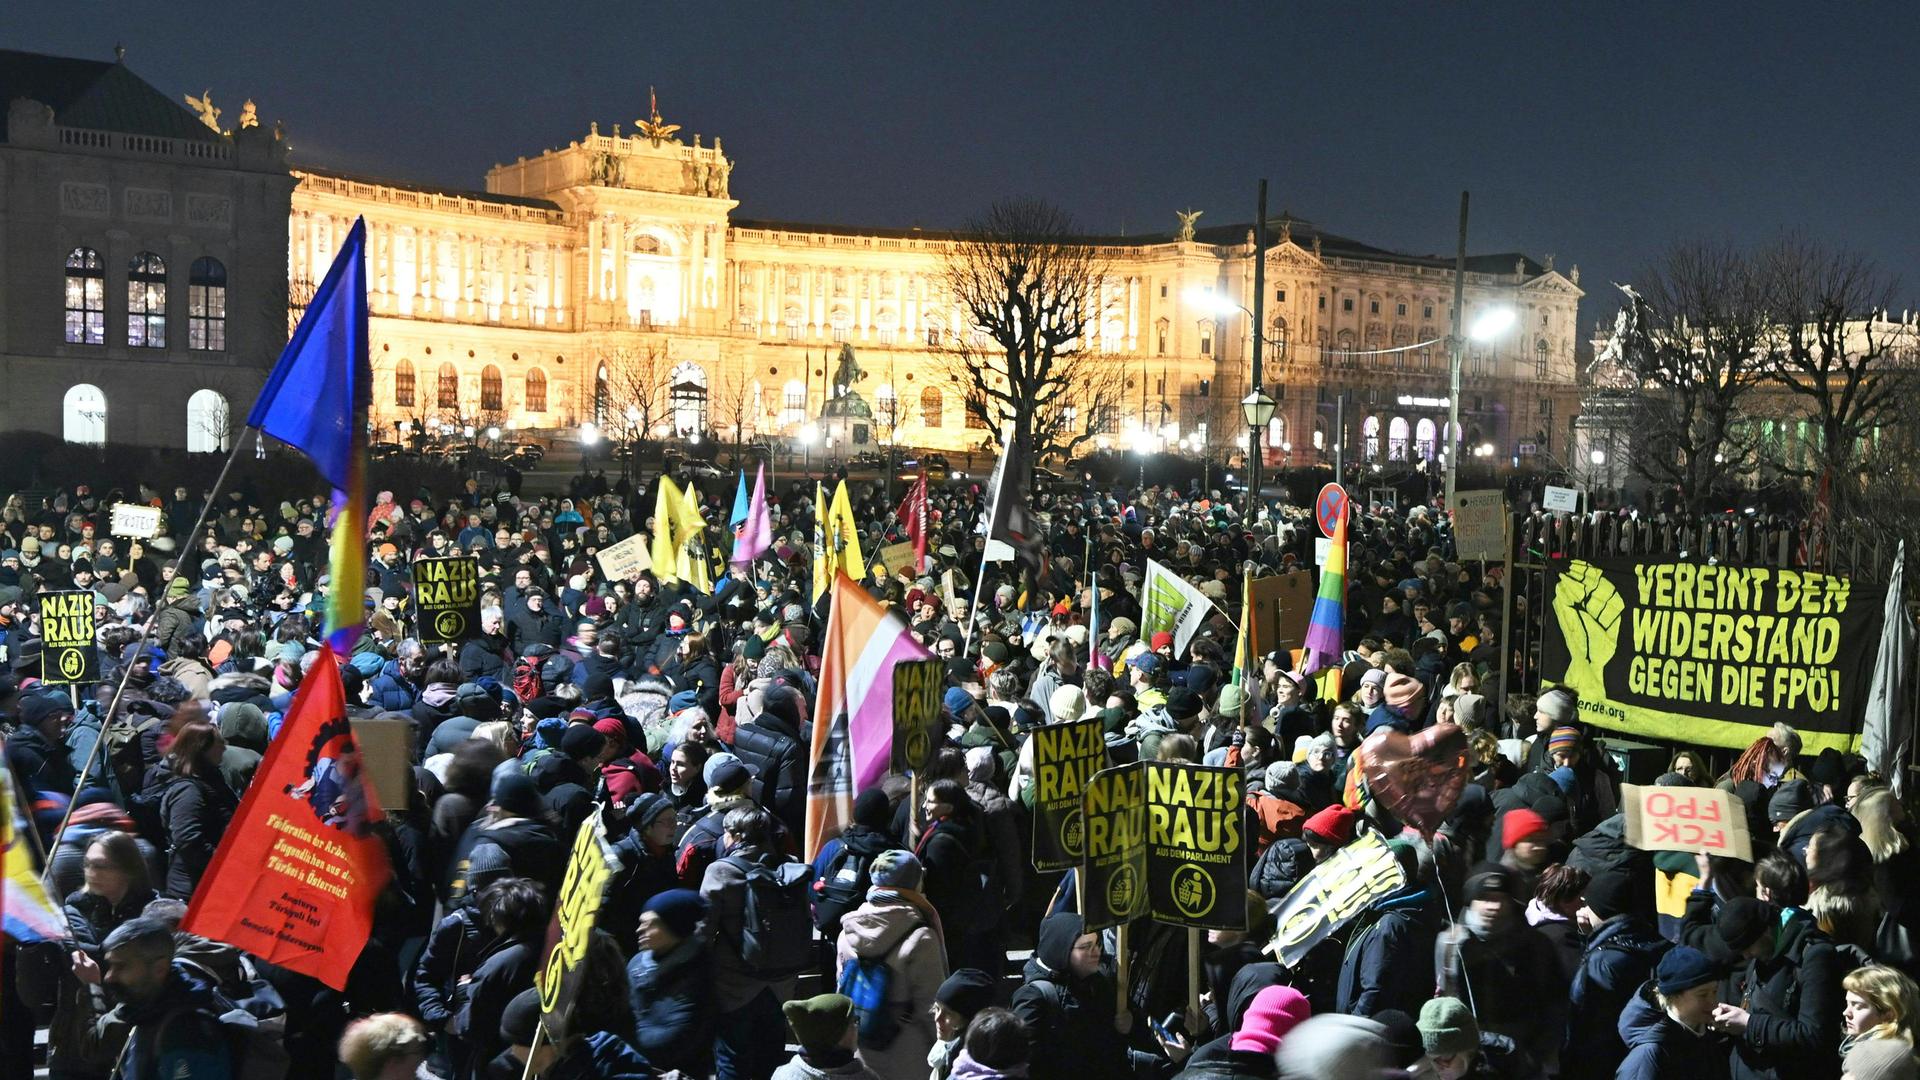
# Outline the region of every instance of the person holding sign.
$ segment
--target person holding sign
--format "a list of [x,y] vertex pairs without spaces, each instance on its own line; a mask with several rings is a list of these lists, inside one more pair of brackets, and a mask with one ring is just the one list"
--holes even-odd
[[1048,916],[1041,924],[1034,953],[1024,969],[1024,984],[1012,995],[1011,1010],[1027,1025],[1032,1045],[1030,1076],[1041,1077],[1122,1077],[1130,1075],[1132,1057],[1140,1056],[1157,1063],[1158,1059],[1127,1048],[1123,1037],[1131,1031],[1133,1020],[1130,1014],[1116,1014],[1114,969],[1104,952],[1101,934],[1083,932],[1084,922],[1077,913],[1061,913]]

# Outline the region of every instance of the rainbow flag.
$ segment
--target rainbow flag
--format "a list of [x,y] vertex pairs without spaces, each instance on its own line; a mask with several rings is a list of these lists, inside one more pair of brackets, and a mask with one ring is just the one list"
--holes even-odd
[[885,609],[843,571],[834,575],[829,616],[825,633],[812,728],[804,857],[809,860],[851,820],[854,795],[878,785],[891,764],[893,731],[893,670],[899,662],[931,658],[931,653],[913,638],[901,617]]
[[329,644],[341,656],[350,655],[365,622],[367,417],[371,385],[365,257],[366,231],[364,219],[356,220],[270,375],[246,423],[304,453],[332,488],[330,581],[325,619]]
[[1326,563],[1322,568],[1318,590],[1305,640],[1301,673],[1307,675],[1338,665],[1344,648],[1344,603],[1346,583],[1348,538],[1347,517],[1342,515],[1335,526]]
[[12,771],[4,764],[4,747],[0,744],[0,864],[0,925],[7,937],[18,942],[56,941],[70,936],[63,909],[52,901],[35,870],[27,832],[33,826],[21,816],[12,788]]

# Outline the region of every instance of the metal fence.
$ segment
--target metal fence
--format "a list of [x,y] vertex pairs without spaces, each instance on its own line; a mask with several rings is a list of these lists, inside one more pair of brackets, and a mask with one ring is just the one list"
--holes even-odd
[[[1765,515],[1721,514],[1692,517],[1522,513],[1510,518],[1509,545],[1514,578],[1506,592],[1506,651],[1501,679],[1503,703],[1509,694],[1538,694],[1541,681],[1541,648],[1549,599],[1546,592],[1548,560],[1564,558],[1667,556],[1708,560],[1725,565],[1822,570],[1877,584],[1888,582],[1899,547],[1898,540],[1879,530],[1843,523],[1828,527],[1825,542],[1814,542],[1808,522]],[[1920,677],[1909,678],[1901,710],[1911,730],[1920,720]],[[1920,584],[1915,581],[1913,560],[1919,553],[1910,552],[1902,601],[1910,613],[1920,613]],[[1715,751],[1715,768],[1730,765],[1731,753]],[[1918,747],[1909,744],[1908,770],[1915,770]],[[1920,674],[1919,643],[1909,669]]]

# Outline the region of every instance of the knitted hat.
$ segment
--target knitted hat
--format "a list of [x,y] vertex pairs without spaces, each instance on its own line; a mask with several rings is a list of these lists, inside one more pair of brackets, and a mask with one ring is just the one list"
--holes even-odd
[[1686,946],[1678,946],[1667,951],[1657,964],[1654,980],[1658,991],[1670,996],[1718,978],[1719,973],[1711,961],[1704,953]]
[[1853,1044],[1844,1058],[1843,1073],[1852,1080],[1913,1080],[1920,1075],[1920,1064],[1916,1064],[1913,1047],[1903,1038],[1863,1038]]
[[1570,796],[1577,786],[1577,776],[1572,768],[1567,766],[1562,766],[1551,770],[1548,774],[1549,779],[1553,782],[1563,797]]
[[1469,903],[1493,894],[1498,894],[1514,900],[1520,896],[1516,891],[1514,879],[1503,869],[1481,871],[1469,877],[1465,884],[1465,895]]
[[1077,721],[1085,718],[1091,713],[1083,689],[1071,684],[1063,684],[1054,690],[1049,700],[1050,712],[1054,723],[1063,723]]
[[1384,1028],[1390,1067],[1401,1069],[1409,1069],[1425,1055],[1424,1041],[1412,1016],[1399,1009],[1387,1009],[1374,1014],[1372,1018]]
[[1736,897],[1723,905],[1715,920],[1715,925],[1721,939],[1732,952],[1742,952],[1766,935],[1775,920],[1775,912],[1771,905],[1752,897]]
[[1152,635],[1150,642],[1151,649],[1156,652],[1161,648],[1170,647],[1174,644],[1174,635],[1167,631],[1161,631]]
[[743,646],[743,656],[749,660],[758,661],[764,656],[766,649],[766,641],[756,634],[748,636]]
[[1523,839],[1547,833],[1550,829],[1544,818],[1533,810],[1522,807],[1509,811],[1502,820],[1502,850],[1510,850]]
[[1311,1008],[1304,994],[1290,986],[1278,985],[1265,987],[1257,993],[1242,1020],[1240,1028],[1231,1038],[1231,1050],[1271,1054],[1280,1046],[1288,1032],[1311,1015]]
[[1417,678],[1396,673],[1388,673],[1383,690],[1385,702],[1388,706],[1406,716],[1413,717],[1423,713],[1426,693],[1425,685]]
[[1557,750],[1572,750],[1577,748],[1580,733],[1576,728],[1569,726],[1558,726],[1551,731],[1548,742],[1548,750],[1549,754]]
[[1355,813],[1339,803],[1322,809],[1307,820],[1303,827],[1303,833],[1336,847],[1343,846],[1352,840],[1355,826]]
[[1191,719],[1200,713],[1201,703],[1199,697],[1190,690],[1183,687],[1176,687],[1168,692],[1164,707],[1169,716],[1177,720]]
[[1231,683],[1222,688],[1219,694],[1217,702],[1217,711],[1221,716],[1230,717],[1238,717],[1245,704],[1245,694],[1239,685]]
[[1815,806],[1810,784],[1806,781],[1795,779],[1781,783],[1769,800],[1767,810],[1769,821],[1777,823],[1788,821]]
[[1371,668],[1359,679],[1359,685],[1363,687],[1370,685],[1383,688],[1388,674],[1383,668]]
[[712,791],[723,794],[733,794],[745,791],[753,778],[747,767],[736,759],[722,764],[707,777],[709,787]]
[[972,708],[975,702],[971,694],[967,691],[959,687],[952,687],[946,691],[943,700],[946,710],[957,717]]
[[509,1045],[532,1046],[542,1013],[539,988],[531,988],[521,992],[511,1000],[501,1014],[499,1034],[502,1040]]
[[562,737],[560,748],[563,755],[570,758],[579,758],[597,756],[606,746],[606,737],[588,724],[571,724]]
[[853,819],[855,823],[867,828],[884,831],[891,827],[893,808],[884,790],[877,786],[863,790],[853,803]]
[[1428,1056],[1452,1056],[1478,1051],[1480,1043],[1480,1033],[1472,1014],[1464,1002],[1455,997],[1437,997],[1426,1002],[1421,1009],[1416,1023]]
[[997,981],[985,971],[975,968],[961,968],[949,975],[936,992],[935,1001],[968,1019],[994,1003]]
[[1453,714],[1454,722],[1463,728],[1472,729],[1482,726],[1485,722],[1482,714],[1485,706],[1486,697],[1475,693],[1461,693],[1453,698]]
[[1131,619],[1124,617],[1112,619],[1108,624],[1108,631],[1122,637],[1131,636],[1137,632],[1137,624]]
[[848,997],[835,993],[819,995],[808,999],[788,1001],[782,1005],[783,1014],[803,1051],[815,1051],[831,1049],[839,1045],[846,1034],[854,1005]]
[[1602,872],[1591,878],[1582,896],[1586,906],[1602,919],[1609,919],[1629,912],[1632,908],[1632,880],[1630,875],[1623,870],[1611,869]]
[[489,800],[502,810],[519,817],[530,818],[537,817],[543,813],[544,805],[534,781],[523,772],[516,769],[494,776]]
[[643,793],[636,796],[628,806],[626,811],[628,824],[635,830],[643,830],[662,814],[675,812],[675,807],[671,799],[660,793]]
[[692,935],[703,917],[707,914],[709,906],[707,900],[697,891],[686,889],[670,889],[654,895],[642,908],[642,914],[653,913],[675,937],[684,939]]
[[1571,723],[1575,718],[1577,701],[1572,692],[1563,688],[1557,688],[1539,696],[1536,702],[1536,712],[1546,715],[1555,725]]
[[1308,1019],[1295,1028],[1282,1043],[1275,1056],[1280,1076],[1285,1080],[1373,1080],[1380,1075],[1390,1052],[1385,1043],[1385,1027],[1372,1020],[1343,1013],[1326,1013]]
[[923,879],[924,870],[921,863],[912,852],[902,849],[892,849],[883,852],[875,858],[870,867],[870,880],[875,888],[895,888],[918,889]]

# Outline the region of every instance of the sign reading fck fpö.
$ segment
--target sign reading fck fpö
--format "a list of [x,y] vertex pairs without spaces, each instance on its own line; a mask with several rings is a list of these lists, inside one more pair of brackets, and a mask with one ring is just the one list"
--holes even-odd
[[1744,809],[1731,792],[1713,788],[1622,785],[1626,840],[1630,846],[1642,850],[1699,852],[1752,862],[1752,847]]

